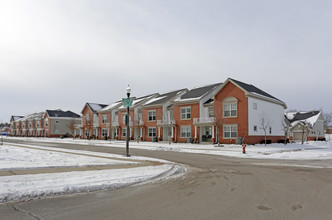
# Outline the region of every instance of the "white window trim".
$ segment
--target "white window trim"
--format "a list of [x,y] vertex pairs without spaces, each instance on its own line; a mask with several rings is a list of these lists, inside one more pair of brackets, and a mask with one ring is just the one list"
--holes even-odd
[[[156,127],[148,127],[148,137],[151,138],[158,136],[157,135],[157,131]],[[150,136],[150,129],[154,129],[155,130],[154,134],[155,132],[155,136]]]
[[[180,110],[180,116],[181,120],[191,120],[192,116],[191,106],[187,106],[185,107],[181,107]],[[190,116],[188,119],[187,115],[188,117],[188,108],[190,111]],[[187,110],[184,112],[186,113],[182,113],[182,109],[183,109]],[[183,117],[183,114],[184,114],[185,117]]]
[[[126,137],[127,136],[127,128],[125,127],[123,128],[122,129],[122,137]],[[125,130],[126,132],[124,132]],[[123,134],[125,133],[125,135]]]
[[[148,121],[156,121],[156,110],[149,110],[148,113]],[[150,112],[152,114],[151,117],[153,118],[154,116],[154,119],[150,120]]]
[[106,115],[102,115],[101,117],[102,121],[101,119],[102,124],[106,124],[107,122],[107,115],[105,114]]
[[[224,124],[223,127],[223,138],[226,139],[236,139],[238,136],[238,125],[236,124]],[[226,129],[224,128],[229,127],[231,128],[230,133],[230,137],[225,137],[225,131]],[[232,128],[235,127],[236,127],[236,137],[232,137]]]
[[[191,138],[192,137],[191,126],[180,126],[180,137],[183,138]],[[183,132],[184,133],[182,129],[186,129],[186,136],[183,136]],[[190,135],[187,134],[190,133]]]

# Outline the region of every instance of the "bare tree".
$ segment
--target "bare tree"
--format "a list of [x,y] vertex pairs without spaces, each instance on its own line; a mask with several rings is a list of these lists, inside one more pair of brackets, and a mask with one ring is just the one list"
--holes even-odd
[[222,115],[221,106],[219,105],[218,104],[218,108],[214,110],[214,116],[212,120],[213,121],[213,125],[216,129],[216,141],[218,144],[219,147],[220,145],[220,133],[222,129],[221,130],[222,123],[222,119],[223,119]]
[[76,122],[73,118],[67,126],[71,132],[71,135],[74,139],[74,133],[76,129]]
[[305,122],[301,122],[302,130],[302,137],[301,144],[303,145],[308,136],[310,129],[310,125]]
[[286,119],[285,115],[282,115],[281,118],[281,124],[283,128],[285,137],[284,140],[284,145],[288,144],[287,143],[287,137],[290,126],[290,122],[289,124],[287,117]]
[[[92,130],[93,126],[93,114],[86,114],[85,119],[85,128],[87,131],[88,129],[90,133],[89,137],[85,137],[88,139],[92,138],[91,137]],[[86,117],[87,115],[88,117],[88,118]]]
[[266,147],[267,139],[266,141],[267,135],[267,130],[269,127],[271,122],[268,115],[264,112],[260,114],[259,115],[259,124],[261,129],[263,129],[264,133],[264,141]]
[[138,133],[137,140],[137,143],[139,143],[141,137],[140,135],[140,131],[144,126],[142,119],[142,112],[141,110],[137,112],[136,117],[135,118],[135,113],[134,116],[133,124],[134,136],[135,134],[135,129]]

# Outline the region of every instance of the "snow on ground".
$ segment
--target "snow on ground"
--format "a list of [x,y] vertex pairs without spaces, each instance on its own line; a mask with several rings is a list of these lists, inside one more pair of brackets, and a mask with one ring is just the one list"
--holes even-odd
[[21,200],[25,200],[33,198],[37,198],[43,196],[48,196],[81,192],[88,192],[98,190],[119,188],[148,180],[169,172],[176,172],[172,165],[167,164],[159,166],[140,167],[127,169],[116,169],[93,171],[67,172],[62,173],[42,174],[26,175],[6,176],[0,177],[0,202],[16,201]]
[[[332,142],[307,142],[303,144],[297,143],[293,143],[285,145],[283,144],[255,145],[248,145],[246,148],[246,154],[242,154],[242,145],[223,145],[219,147],[215,145],[207,144],[189,144],[173,143],[171,144],[159,142],[142,142],[138,143],[135,141],[130,141],[130,148],[163,151],[171,151],[191,153],[195,153],[219,155],[232,157],[266,159],[278,159],[301,160],[330,159],[332,159]],[[35,138],[28,138],[28,140],[37,141],[44,141],[49,142],[50,146],[52,146],[51,142],[64,143],[77,143],[89,145],[116,147],[125,148],[125,141],[114,141],[92,140],[70,139]]]
[[85,156],[81,155],[72,154],[50,151],[31,149],[27,148],[15,147],[5,145],[0,147],[0,170],[19,169],[44,168],[48,167],[49,168],[53,167],[54,168],[58,167],[75,166],[100,165],[110,165],[123,164],[136,163],[129,161],[122,161],[103,158]]
[[[16,201],[25,200],[38,197],[81,192],[87,192],[97,190],[118,188],[154,179],[156,181],[180,175],[186,172],[186,168],[169,162],[151,158],[139,157],[132,157],[128,158],[120,155],[73,150],[27,145],[12,146],[11,144],[0,146],[0,171],[12,170],[13,171],[23,169],[25,170],[41,168],[54,168],[58,167],[65,168],[78,167],[96,165],[124,165],[133,164],[139,167],[120,169],[109,169],[93,171],[78,171],[44,174],[32,174],[24,175],[0,176],[0,202]],[[156,161],[166,163],[158,166],[141,166],[139,160],[146,161]]]

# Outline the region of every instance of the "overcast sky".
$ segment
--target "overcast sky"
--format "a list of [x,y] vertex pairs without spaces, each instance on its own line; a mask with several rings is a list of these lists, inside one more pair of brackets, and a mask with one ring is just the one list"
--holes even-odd
[[71,110],[79,114],[86,102],[109,104],[126,96],[126,88],[129,83],[134,97],[157,92],[161,93],[177,89],[188,88],[225,81],[229,77],[252,84],[285,102],[289,109],[307,110],[322,109],[328,112],[332,111],[332,67],[332,0],[216,0],[72,0],[0,0],[0,121],[8,122],[11,115],[24,115],[49,109]]

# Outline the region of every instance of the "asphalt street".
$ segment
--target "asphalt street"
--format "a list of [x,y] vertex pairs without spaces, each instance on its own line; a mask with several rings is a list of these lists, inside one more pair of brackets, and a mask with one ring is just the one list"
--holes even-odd
[[[131,155],[159,158],[187,165],[191,168],[186,175],[179,178],[166,181],[128,187],[116,190],[109,190],[37,199],[23,202],[0,204],[0,219],[116,219],[332,219],[332,169],[324,168],[312,168],[307,166],[321,167],[325,164],[331,165],[331,160],[297,161],[244,159],[198,154],[130,149]],[[124,154],[126,149],[90,145],[68,144],[62,144],[52,143],[52,147],[95,151],[109,153]],[[49,146],[50,143],[38,143],[38,145]]]

